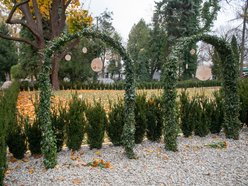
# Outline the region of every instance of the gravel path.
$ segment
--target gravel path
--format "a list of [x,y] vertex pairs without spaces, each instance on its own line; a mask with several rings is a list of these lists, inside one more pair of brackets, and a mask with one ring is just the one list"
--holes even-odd
[[[160,186],[164,185],[177,186],[248,186],[248,133],[247,129],[241,133],[240,140],[236,140],[225,139],[223,135],[219,136],[211,135],[203,138],[197,137],[188,138],[178,137],[179,147],[179,152],[173,152],[165,151],[163,143],[152,143],[148,141],[144,141],[141,145],[136,145],[135,150],[139,158],[136,160],[130,160],[126,158],[121,147],[114,147],[110,144],[105,144],[101,150],[89,150],[88,146],[83,146],[79,152],[72,154],[70,150],[64,149],[58,156],[58,165],[53,169],[45,170],[42,162],[42,158],[34,159],[36,158],[28,156],[23,161],[12,161],[9,155],[9,168],[6,174],[5,181],[5,185],[30,186],[34,186],[38,185],[47,186],[87,185],[102,186],[112,185],[125,186],[136,186],[153,185]],[[111,162],[112,168],[108,168],[91,167],[85,166],[85,162],[90,162],[95,158]],[[223,142],[227,141],[227,148],[211,148],[207,145],[211,143]]]

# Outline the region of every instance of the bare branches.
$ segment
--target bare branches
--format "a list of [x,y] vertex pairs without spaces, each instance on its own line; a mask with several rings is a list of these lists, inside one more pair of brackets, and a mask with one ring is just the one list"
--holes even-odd
[[34,11],[37,22],[38,29],[40,33],[43,33],[42,22],[42,17],[40,11],[38,7],[37,1],[36,0],[32,0],[33,4]]
[[80,42],[80,39],[78,38],[72,41],[72,42],[68,44],[64,50],[65,51],[63,51],[59,54],[59,58],[60,60],[72,49]]
[[15,20],[13,23],[12,19],[13,15],[18,7],[20,7],[20,6],[25,4],[29,2],[29,0],[25,0],[21,2],[15,4],[10,12],[8,17],[6,21],[6,23],[13,24],[23,24],[25,23],[20,20]]
[[0,32],[0,37],[4,39],[16,41],[21,42],[23,42],[30,45],[35,48],[38,49],[38,46],[34,43],[29,40],[25,39],[26,38],[21,38],[9,36],[5,35],[1,33]]

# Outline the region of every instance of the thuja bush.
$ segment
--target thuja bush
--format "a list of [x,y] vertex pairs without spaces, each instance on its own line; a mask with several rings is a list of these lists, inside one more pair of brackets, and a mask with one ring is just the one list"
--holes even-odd
[[64,143],[65,133],[65,127],[67,119],[67,111],[65,106],[63,106],[62,102],[58,102],[60,103],[55,107],[52,108],[52,112],[51,118],[52,126],[56,139],[57,152],[61,151]]
[[19,84],[18,82],[14,82],[11,86],[11,87],[6,90],[1,92],[0,101],[0,185],[3,185],[4,173],[7,167],[6,156],[6,147],[7,147],[6,143],[6,139],[7,139],[9,134],[16,128],[16,116],[17,112],[16,105],[17,100],[19,91]]
[[192,135],[194,129],[193,110],[194,102],[196,101],[195,99],[192,101],[190,100],[189,95],[186,90],[183,90],[180,95],[179,97],[180,101],[180,114],[179,112],[180,120],[180,127],[185,137],[188,137]]
[[115,104],[110,103],[110,111],[108,115],[109,122],[106,128],[107,133],[110,140],[112,142],[114,146],[117,146],[122,145],[122,138],[121,138],[123,130],[125,115],[125,110],[123,100],[118,100],[118,102],[114,103]]
[[86,123],[85,114],[86,106],[85,102],[78,97],[78,94],[74,94],[72,97],[72,98],[69,103],[69,105],[67,117],[68,118],[66,124],[66,144],[69,149],[74,150],[72,151],[79,150],[81,147],[82,141],[84,137]]
[[19,125],[17,125],[15,129],[10,133],[9,134],[7,138],[7,144],[9,148],[9,152],[11,152],[16,159],[20,159],[24,158],[25,153],[27,149],[26,138],[26,136],[24,132],[22,127]]
[[25,117],[24,120],[25,133],[27,138],[28,143],[28,147],[31,152],[32,155],[42,154],[41,148],[42,134],[39,118],[36,116],[38,116],[38,112],[39,100],[37,93],[34,98],[34,101],[32,98],[32,103],[34,107],[35,111],[35,115],[36,117],[31,121],[29,117]]
[[154,96],[147,100],[147,116],[146,114],[147,120],[147,138],[152,141],[159,141],[161,137],[162,133],[163,124],[162,117],[161,99],[161,98]]
[[238,87],[238,92],[240,100],[241,105],[240,114],[240,121],[244,124],[245,122],[247,126],[248,124],[248,78],[246,78],[241,80],[240,81]]
[[33,122],[27,117],[24,119],[25,125],[25,132],[27,139],[28,143],[28,147],[32,155],[42,154],[41,153],[41,147],[42,133],[41,131],[39,122],[37,118],[35,118]]
[[0,96],[0,185],[3,185],[4,176],[5,170],[7,166],[6,155],[6,132],[7,134],[6,127],[4,118],[5,116],[5,108],[6,104],[3,96]]
[[193,108],[194,113],[193,116],[195,116],[191,119],[195,119],[195,124],[194,131],[195,135],[202,137],[206,136],[209,132],[209,125],[210,119],[207,112],[209,111],[209,105],[208,98],[207,100],[204,96],[196,97],[198,98],[194,98],[194,106],[193,104],[194,110]]
[[104,109],[101,104],[101,103],[98,102],[97,104],[95,101],[94,105],[89,107],[86,112],[87,122],[88,120],[87,131],[87,142],[89,145],[90,149],[96,148],[99,149],[102,147],[102,144],[104,140],[104,137],[105,129],[107,125],[107,120],[106,113]]
[[211,120],[209,128],[211,133],[213,134],[217,134],[221,132],[222,126],[224,122],[224,102],[222,92],[218,91],[217,91],[213,93],[214,97],[211,104],[212,104],[211,111],[212,109],[211,116]]
[[135,110],[134,108],[135,116],[135,143],[138,144],[142,142],[145,136],[147,126],[146,109],[147,111],[146,96],[145,94],[140,94],[142,95],[137,95],[135,99]]

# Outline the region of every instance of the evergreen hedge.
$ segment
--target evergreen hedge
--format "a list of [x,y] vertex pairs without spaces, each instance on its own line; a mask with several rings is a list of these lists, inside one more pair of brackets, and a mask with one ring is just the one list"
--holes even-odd
[[113,104],[111,102],[110,105],[110,112],[108,113],[108,117],[109,121],[108,124],[106,128],[107,134],[110,140],[113,144],[115,146],[123,145],[122,144],[122,138],[121,138],[123,130],[124,123],[125,111],[123,100],[118,100],[118,102]]
[[41,148],[42,132],[41,134],[40,124],[38,118],[35,118],[33,122],[32,123],[28,117],[26,117],[25,119],[24,117],[25,127],[25,132],[27,139],[28,143],[28,147],[32,155],[37,155],[42,154]]
[[144,94],[140,95],[137,95],[135,101],[135,107],[134,111],[135,115],[135,143],[138,144],[142,142],[145,136],[147,125],[147,119],[146,117],[147,113],[146,95]]
[[79,150],[81,147],[82,141],[84,137],[85,130],[86,124],[85,113],[86,107],[86,103],[82,100],[79,98],[77,94],[75,94],[72,96],[72,100],[70,100],[69,105],[68,113],[67,115],[66,132],[66,144],[69,149],[74,150],[72,151]]
[[162,130],[163,126],[162,115],[161,102],[161,98],[154,96],[147,100],[147,130],[146,132],[148,140],[153,141],[159,141],[162,135]]
[[213,134],[217,134],[220,133],[221,130],[224,122],[224,105],[223,96],[221,91],[217,91],[213,93],[214,97],[214,100],[212,100],[212,106],[211,111],[212,109],[211,116],[212,120],[211,118],[210,128],[209,128],[211,133]]
[[61,104],[63,103],[62,102],[58,102],[60,103],[55,107],[52,108],[52,113],[51,118],[52,126],[55,136],[56,140],[57,152],[61,151],[64,143],[65,133],[65,128],[67,120],[68,120],[67,115],[67,111],[65,106]]
[[189,95],[186,91],[187,90],[183,90],[180,95],[179,97],[180,101],[180,115],[179,113],[180,121],[180,126],[183,133],[185,137],[188,137],[192,135],[194,128],[193,109],[194,103],[195,102],[190,100]]
[[[93,83],[73,82],[61,82],[60,85],[60,90],[124,90],[125,86],[124,82],[118,82],[111,84]],[[179,81],[177,85],[177,88],[184,88],[203,87],[210,87],[221,86],[221,82],[217,80],[211,80],[203,81],[192,79],[194,80],[189,80]],[[139,89],[162,89],[163,85],[162,82],[154,81],[150,81],[152,82],[140,82],[136,84],[136,88]],[[23,81],[20,86],[20,90],[23,91],[31,91],[38,90],[38,84],[35,82],[32,83],[27,81]]]
[[239,83],[238,89],[238,93],[240,98],[241,107],[240,114],[240,121],[244,124],[248,125],[248,78],[243,78],[245,79],[241,79]]
[[89,145],[90,149],[96,148],[99,149],[102,147],[102,144],[104,140],[105,129],[108,124],[107,119],[107,117],[104,109],[101,104],[101,103],[98,102],[97,104],[95,101],[95,104],[87,109],[86,114],[86,116],[88,121],[87,130],[87,141]]
[[16,106],[19,90],[19,84],[15,81],[11,86],[11,87],[6,90],[1,92],[0,99],[0,185],[3,185],[4,175],[5,171],[7,167],[6,154],[6,147],[7,147],[6,143],[6,139],[11,132],[16,126],[16,114],[17,114],[16,110]]

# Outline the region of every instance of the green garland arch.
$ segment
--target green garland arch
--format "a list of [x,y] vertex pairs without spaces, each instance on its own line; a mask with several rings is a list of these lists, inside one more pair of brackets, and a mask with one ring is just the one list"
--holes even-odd
[[181,53],[186,50],[190,51],[191,50],[187,47],[191,44],[196,42],[201,41],[205,42],[214,46],[219,53],[222,60],[223,71],[222,71],[224,79],[223,83],[224,97],[224,102],[225,106],[224,111],[224,131],[227,138],[239,139],[240,124],[239,117],[239,112],[240,108],[239,103],[239,99],[237,89],[237,83],[239,74],[238,69],[238,62],[234,55],[230,44],[223,40],[215,36],[202,34],[200,35],[196,35],[182,39],[173,47],[172,52],[163,66],[163,78],[162,78],[164,86],[163,102],[164,116],[164,132],[165,148],[169,150],[176,151],[177,149],[177,128],[178,123],[176,113],[177,115],[176,94],[177,74],[179,58]]
[[128,158],[135,158],[135,155],[133,151],[134,143],[135,124],[134,111],[135,96],[134,73],[133,63],[132,61],[121,44],[110,37],[97,31],[93,31],[88,29],[85,29],[80,32],[73,34],[64,34],[60,37],[49,43],[44,52],[44,59],[40,74],[39,75],[40,102],[39,106],[38,117],[41,125],[42,135],[42,152],[44,156],[44,163],[46,168],[52,168],[56,165],[57,161],[56,142],[55,136],[52,129],[51,122],[50,104],[51,90],[50,78],[49,78],[51,67],[51,57],[54,51],[58,50],[68,42],[74,39],[79,38],[85,37],[92,38],[96,38],[100,39],[117,50],[125,63],[126,69],[125,100],[125,123],[123,131],[123,144]]

